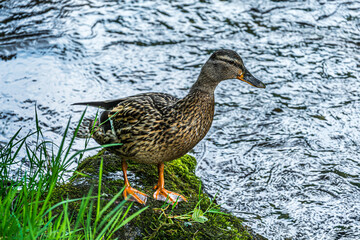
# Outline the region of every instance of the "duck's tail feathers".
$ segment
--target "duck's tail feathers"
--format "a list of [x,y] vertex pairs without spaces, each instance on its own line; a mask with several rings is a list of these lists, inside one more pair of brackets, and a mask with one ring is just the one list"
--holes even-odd
[[93,107],[99,107],[108,110],[113,108],[119,104],[124,99],[118,99],[114,100],[100,101],[84,102],[74,103],[71,105],[85,105]]

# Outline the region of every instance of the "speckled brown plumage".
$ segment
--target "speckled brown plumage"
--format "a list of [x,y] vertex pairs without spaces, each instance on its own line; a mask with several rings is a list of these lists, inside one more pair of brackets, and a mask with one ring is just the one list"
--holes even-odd
[[[75,105],[86,105],[106,108],[100,118],[100,125],[97,121],[92,137],[100,144],[121,143],[123,145],[109,148],[110,151],[120,156],[123,162],[127,160],[133,160],[140,163],[159,164],[159,175],[162,163],[181,157],[194,147],[200,140],[204,138],[211,126],[214,114],[214,91],[217,85],[223,80],[235,78],[264,89],[265,85],[251,75],[246,69],[240,57],[236,52],[229,50],[219,50],[213,54],[203,67],[198,79],[184,98],[180,99],[164,93],[146,93],[115,100],[95,102],[78,103]],[[160,178],[157,186],[160,185]]]
[[173,160],[182,156],[195,146],[207,133],[211,125],[214,113],[214,96],[200,91],[196,91],[180,100],[169,95],[158,93],[149,93],[127,98],[120,102],[117,106],[110,110],[103,113],[102,119],[111,118],[116,135],[112,132],[110,121],[102,128],[96,128],[93,137],[99,144],[118,143],[122,143],[122,147],[114,147],[110,150],[124,158],[133,160],[142,163],[158,164],[159,163]]

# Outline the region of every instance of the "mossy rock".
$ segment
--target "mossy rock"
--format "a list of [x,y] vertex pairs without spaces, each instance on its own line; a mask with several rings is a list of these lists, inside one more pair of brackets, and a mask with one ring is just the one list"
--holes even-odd
[[[188,202],[180,202],[173,210],[170,205],[165,212],[166,217],[161,209],[165,202],[156,201],[152,196],[158,177],[157,169],[156,165],[139,164],[132,162],[128,162],[128,177],[132,187],[149,195],[146,205],[150,207],[127,224],[117,232],[116,238],[121,239],[231,239],[266,239],[258,235],[253,234],[250,230],[242,225],[242,221],[230,214],[226,215],[222,214],[209,213],[204,216],[209,220],[203,223],[188,220],[179,220],[172,218],[168,218],[169,214],[173,216],[183,215],[193,210],[201,197],[200,209],[204,212],[211,203],[211,200],[201,189],[199,197],[199,187],[201,183],[200,179],[195,175],[196,159],[186,154],[182,158],[166,163],[164,172],[166,189],[182,194],[187,198]],[[89,157],[80,163],[74,175],[68,183],[57,188],[55,198],[60,199],[70,198],[71,199],[81,197],[87,194],[91,188],[94,188],[94,195],[98,187],[99,169],[102,158],[103,160],[103,173],[101,190],[108,197],[102,201],[107,201],[119,192],[123,187],[123,180],[121,166],[121,162],[118,157],[103,150],[93,157]],[[144,207],[144,206],[134,202],[129,214],[133,213]],[[73,211],[77,210],[79,204],[74,203],[70,207]]]

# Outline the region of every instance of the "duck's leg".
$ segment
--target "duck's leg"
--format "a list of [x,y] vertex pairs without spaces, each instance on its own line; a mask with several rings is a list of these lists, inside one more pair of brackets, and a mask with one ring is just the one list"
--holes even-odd
[[124,160],[122,160],[122,168],[124,179],[125,188],[123,194],[124,198],[126,199],[129,194],[131,195],[129,199],[127,200],[132,201],[136,201],[140,203],[145,205],[145,204],[147,200],[147,195],[131,187],[127,177],[127,168],[128,166],[126,161]]
[[153,197],[157,200],[166,201],[167,198],[173,205],[176,201],[178,202],[183,201],[187,201],[185,197],[177,193],[172,192],[165,189],[164,186],[164,163],[159,163],[158,166],[159,175],[158,184],[153,188],[156,189],[157,189],[154,194]]

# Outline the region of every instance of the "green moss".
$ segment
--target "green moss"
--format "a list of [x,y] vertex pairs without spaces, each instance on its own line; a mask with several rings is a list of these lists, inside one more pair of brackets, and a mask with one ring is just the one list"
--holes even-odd
[[[164,202],[157,201],[152,198],[154,191],[153,187],[156,185],[158,178],[157,167],[153,165],[139,164],[133,162],[129,162],[128,171],[129,181],[133,187],[149,195],[147,203],[150,207],[139,216],[134,219],[119,231],[116,236],[120,239],[265,239],[260,236],[250,234],[248,230],[242,225],[241,220],[231,215],[214,214],[210,213],[207,215],[208,221],[204,223],[190,222],[166,217],[160,209]],[[101,190],[110,198],[119,192],[122,188],[124,183],[122,177],[121,162],[117,156],[108,153],[103,150],[94,156],[86,159],[80,163],[76,171],[82,174],[74,174],[69,183],[60,186],[56,191],[56,198],[74,198],[81,197],[87,194],[90,188],[97,188],[98,180],[98,175],[101,159],[103,157],[104,163],[102,183]],[[168,190],[183,194],[188,200],[188,202],[180,202],[178,206],[172,210],[170,206],[164,213],[168,215],[171,211],[171,216],[183,215],[193,210],[201,197],[202,199],[200,206],[204,212],[211,202],[208,196],[201,191],[199,197],[199,187],[201,183],[200,179],[196,177],[195,173],[196,159],[188,155],[186,155],[181,158],[165,164],[165,186]],[[130,214],[142,208],[142,205],[136,203],[132,206]],[[75,212],[78,206],[74,202],[72,208]]]

